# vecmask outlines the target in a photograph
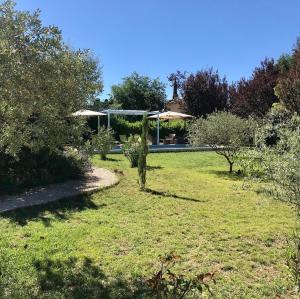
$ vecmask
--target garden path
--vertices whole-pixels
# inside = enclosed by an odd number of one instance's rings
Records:
[[[119,180],[116,174],[106,169],[102,168],[97,168],[93,167],[86,175],[84,179],[76,180],[71,180],[63,183],[53,184],[48,186],[31,189],[21,194],[15,195],[0,196],[0,213],[13,210],[19,208],[23,207],[39,205],[54,201],[62,198],[71,197],[79,195],[83,193],[88,193],[117,184]]]

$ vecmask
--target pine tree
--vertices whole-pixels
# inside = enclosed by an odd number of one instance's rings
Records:
[[[145,190],[146,178],[146,172],[147,162],[146,160],[148,152],[148,146],[147,142],[148,132],[148,127],[149,127],[147,115],[145,114],[143,118],[142,128],[141,143],[139,155],[138,164],[138,169],[139,179],[140,189],[144,191]]]

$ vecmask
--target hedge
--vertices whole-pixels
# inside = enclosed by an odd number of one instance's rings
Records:
[[[111,116],[111,127],[115,133],[115,138],[120,141],[120,135],[124,135],[128,136],[131,134],[141,134],[142,124],[142,120],[137,120],[131,121],[123,117],[117,116]],[[171,121],[160,121],[160,139],[164,138],[170,134],[176,134],[177,136],[184,137],[186,136],[186,125],[185,121],[181,120],[175,120]],[[149,123],[149,135],[156,141],[157,124],[156,120],[151,120]],[[88,123],[92,131],[97,131],[97,118],[91,118]],[[101,125],[107,125],[107,118],[101,118]],[[130,117],[133,118],[138,118],[136,117]]]

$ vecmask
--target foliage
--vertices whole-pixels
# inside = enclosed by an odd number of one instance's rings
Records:
[[[273,103],[278,102],[278,99],[275,94],[274,91],[279,75],[279,70],[273,59],[266,59],[262,61],[260,66],[255,68],[254,72],[249,80],[243,78],[235,84],[230,87],[230,111],[234,114],[238,115],[242,117],[246,117],[253,115],[260,117],[264,116],[268,112],[271,107]]]
[[[147,116],[146,113],[143,117],[142,129],[141,140],[139,155],[138,160],[138,168],[139,180],[140,188],[141,190],[145,190],[146,178],[147,164],[148,144],[148,133],[149,121]]]
[[[216,112],[209,115],[205,118],[199,118],[191,123],[188,129],[188,136],[190,143],[194,146],[200,146],[207,145],[213,149],[214,149],[217,154],[224,156],[229,164],[229,172],[232,172],[234,162],[235,162],[242,147],[252,145],[254,134],[254,124],[252,120],[245,120],[228,112],[222,111],[224,112]]]
[[[216,110],[223,110],[227,107],[228,95],[228,84],[226,78],[220,78],[219,73],[211,68],[209,69],[200,71],[195,74],[190,74],[184,81],[182,89],[184,103],[186,107],[188,113],[194,116],[204,116],[213,112]]]
[[[135,135],[141,134],[142,126],[142,121],[129,121],[121,117],[111,117],[111,127],[114,129],[117,140],[119,137],[119,135],[124,135],[129,136],[130,134]],[[182,136],[182,137],[186,135],[186,126],[184,121],[180,120],[169,121],[160,121],[160,137],[163,138],[174,132],[178,136]],[[157,124],[156,120],[154,121],[149,121],[149,139],[151,135],[152,140],[156,140],[157,128]]]
[[[102,89],[101,73],[96,62],[87,50],[79,51],[73,51],[63,42],[60,30],[54,26],[43,27],[40,20],[39,11],[33,13],[16,11],[12,1],[5,1],[0,7],[0,88],[1,99],[0,104],[0,151],[12,155],[17,155],[24,146],[33,151],[46,147],[56,150],[67,144],[74,144],[79,142],[84,128],[79,118],[70,117],[71,113],[82,107]]]
[[[257,130],[256,134],[258,139],[257,138],[257,142],[261,143],[264,145],[271,146],[276,145],[279,138],[279,131],[282,127],[286,126],[286,124],[290,119],[292,115],[288,110],[283,107],[281,103],[274,103],[270,111],[264,118],[260,120],[260,125]]]
[[[257,131],[256,142],[256,148],[245,154],[249,159],[242,159],[241,164],[243,166],[245,173],[252,177],[260,177],[266,181],[272,182],[266,186],[269,192],[276,198],[293,203],[300,211],[300,117],[295,115],[278,125],[276,132],[276,142],[274,142],[270,145],[266,140],[266,136],[269,136],[269,126],[268,122]]]
[[[141,139],[140,135],[132,135],[132,133],[129,137],[124,140],[120,140],[122,141],[122,150],[125,156],[129,161],[130,163],[130,167],[136,167],[138,166],[138,162],[141,144]]]
[[[88,156],[84,150],[78,150],[67,146],[64,151],[51,151],[47,148],[43,148],[36,152],[32,152],[27,148],[23,148],[19,154],[19,159],[16,159],[12,156],[0,152],[0,192],[18,192],[30,186],[31,187],[61,182],[70,179],[78,178],[82,176],[89,166]]]
[[[115,144],[114,133],[111,129],[107,129],[104,127],[100,127],[98,134],[97,134],[92,137],[91,144],[91,148],[96,151],[99,152],[101,160],[106,160],[106,157],[108,153],[114,145]]]
[[[262,190],[280,200],[286,201],[295,205],[299,218],[300,204],[300,117],[295,114],[291,116],[286,110],[278,109],[273,108],[268,117],[256,133],[256,148],[243,154],[241,161],[244,171],[250,178],[254,178],[266,182]],[[300,283],[299,285],[300,277],[299,262],[300,248],[299,235],[296,231],[292,239],[293,247],[289,249],[288,264],[295,283],[299,291]]]
[[[113,129],[115,134],[115,138],[120,141],[120,136],[125,135],[125,136],[136,135],[140,135],[142,128],[142,120],[130,121],[122,117],[118,116],[112,116],[111,119],[111,126]],[[187,132],[186,129],[186,125],[185,121],[181,120],[174,120],[172,121],[160,121],[160,137],[164,138],[170,134],[176,134],[176,136],[184,138]],[[157,124],[156,120],[150,120],[149,123],[149,132],[148,136],[149,140],[156,142]],[[97,118],[90,118],[89,122],[91,131],[97,132]],[[103,123],[101,118],[102,125]]]
[[[160,256],[160,267],[159,271],[154,274],[153,277],[148,280],[147,283],[152,291],[153,298],[162,299],[182,299],[188,296],[192,296],[192,298],[202,298],[203,293],[205,288],[211,296],[212,294],[210,288],[209,283],[212,282],[216,283],[215,278],[215,273],[202,273],[191,279],[184,276],[184,274],[180,274],[174,273],[172,269],[178,261],[180,261],[181,257],[172,253],[164,256]]]
[[[146,76],[142,76],[135,72],[128,76],[123,79],[123,83],[118,85],[113,85],[111,89],[111,98],[115,104],[119,104],[123,109],[142,110],[151,110],[149,111],[161,110],[164,106],[166,98],[165,85],[158,79],[152,79]]]
[[[79,164],[73,167],[74,160],[72,156],[67,156],[65,150],[66,146],[80,147],[82,143],[82,134],[85,129],[84,121],[80,118],[70,117],[71,113],[83,107],[102,90],[101,72],[96,61],[87,50],[76,51],[71,49],[63,42],[60,30],[54,26],[42,26],[39,11],[29,12],[16,11],[14,1],[2,1],[0,5],[0,132],[1,179],[3,184],[11,190],[59,181],[75,176],[83,171],[78,169]]]
[[[171,81],[171,85],[173,88],[173,97],[171,98],[175,99],[179,97],[178,93],[178,89],[181,94],[182,97],[183,95],[183,87],[187,76],[187,72],[182,72],[178,70],[174,73],[171,73],[167,78],[170,83]],[[175,95],[174,93],[175,91]]]
[[[293,53],[291,57],[285,65],[285,71],[281,76],[279,81],[275,89],[275,92],[278,97],[283,105],[289,110],[296,113],[300,114],[300,39],[298,39],[296,46],[293,51]]]

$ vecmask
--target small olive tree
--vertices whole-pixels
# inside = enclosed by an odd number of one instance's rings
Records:
[[[138,161],[140,152],[141,140],[141,139],[140,135],[131,135],[125,140],[124,141],[122,146],[122,150],[125,156],[129,161],[130,163],[130,167],[132,167],[133,168],[138,166]]]
[[[146,178],[146,174],[147,162],[146,160],[148,152],[148,134],[149,122],[147,116],[148,115],[144,115],[142,125],[142,131],[140,149],[138,163],[138,168],[139,180],[140,188],[141,190],[145,190]]]
[[[192,146],[208,146],[214,150],[218,154],[224,156],[229,164],[229,172],[233,172],[233,166],[238,156],[240,149],[244,146],[248,146],[253,143],[254,135],[254,122],[249,119],[244,119],[225,111],[215,112],[209,115],[205,118],[202,117],[190,123],[188,130],[188,138]]]
[[[92,151],[93,150],[99,151],[101,160],[106,160],[106,156],[113,146],[115,141],[114,134],[113,130],[109,129],[104,128],[106,127],[101,127],[97,135],[93,136],[91,144]]]

